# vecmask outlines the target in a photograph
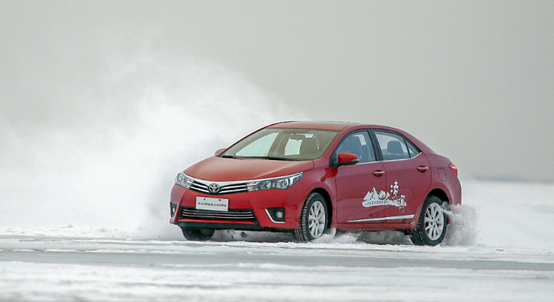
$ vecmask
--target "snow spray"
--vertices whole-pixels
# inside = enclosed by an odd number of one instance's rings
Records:
[[[299,113],[294,113],[279,101],[269,97],[242,76],[219,65],[205,62],[175,61],[164,60],[151,55],[143,55],[119,64],[94,83],[97,89],[92,92],[72,95],[72,107],[81,109],[67,114],[81,114],[70,123],[28,126],[34,136],[27,136],[10,128],[8,123],[0,124],[0,135],[2,139],[0,183],[0,204],[4,210],[0,215],[0,226],[93,226],[105,229],[144,230],[145,235],[162,237],[169,228],[169,195],[176,174],[195,162],[212,155],[218,149],[229,145],[253,130],[275,121],[302,118]],[[65,112],[53,118],[63,121]],[[179,234],[179,229],[171,225],[171,231]],[[54,95],[50,105],[55,106],[56,100]]]

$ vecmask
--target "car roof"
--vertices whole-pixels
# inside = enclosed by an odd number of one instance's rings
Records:
[[[346,129],[351,130],[362,128],[366,128],[381,129],[403,132],[402,130],[387,126],[382,125],[370,124],[365,124],[350,122],[323,121],[287,121],[285,122],[281,122],[270,125],[266,128],[288,128],[309,129],[336,130],[341,131]]]
[[[284,121],[286,122],[281,122],[270,125],[268,128],[287,128],[310,129],[333,130],[343,130],[350,127],[361,124],[356,123],[346,122],[335,122],[331,121],[327,122],[313,121]]]

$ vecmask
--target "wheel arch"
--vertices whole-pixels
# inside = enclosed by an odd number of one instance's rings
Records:
[[[426,198],[426,199],[430,196],[435,196],[439,198],[443,203],[443,207],[445,202],[447,203],[446,208],[449,209],[451,202],[449,197],[447,193],[443,190],[439,188],[435,188],[429,192]],[[447,217],[447,224],[451,223],[450,222],[450,220],[448,216]],[[418,213],[421,213],[423,205],[423,203],[422,202],[422,207],[420,208]]]
[[[427,197],[431,195],[433,195],[439,198],[444,202],[446,202],[450,204],[450,199],[447,193],[443,190],[439,188],[436,188],[432,190],[427,194]]]
[[[435,196],[442,200],[443,202],[447,202],[449,207],[451,203],[451,201],[448,195],[443,189],[439,188],[434,188],[427,194],[425,198],[421,203],[418,208],[413,221],[412,227],[415,227],[420,216],[426,199],[430,196]]]
[[[314,193],[318,193],[324,197],[328,212],[327,229],[331,229],[332,224],[333,220],[333,213],[334,215],[332,200],[330,194],[323,188],[314,188],[310,193],[310,194]]]

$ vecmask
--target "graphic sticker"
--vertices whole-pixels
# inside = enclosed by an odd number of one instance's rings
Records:
[[[378,193],[375,187],[373,187],[372,191],[368,192],[364,198],[364,202],[361,204],[365,207],[384,206],[394,206],[402,209],[406,208],[405,195],[398,195],[399,189],[398,181],[396,179],[393,184],[389,193],[382,190]]]

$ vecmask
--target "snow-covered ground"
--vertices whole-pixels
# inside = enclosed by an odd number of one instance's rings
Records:
[[[167,219],[154,220],[135,229],[126,229],[117,224],[100,227],[89,225],[39,226],[0,226],[0,301],[303,301],[551,301],[554,296],[554,229],[550,226],[554,218],[554,184],[463,180],[464,206],[453,210],[453,223],[446,242],[438,247],[420,247],[411,245],[408,238],[398,233],[341,234],[326,237],[315,243],[305,244],[292,242],[292,237],[288,234],[219,232],[215,240],[207,243],[188,242],[181,238],[178,228],[167,224]]]
[[[469,248],[425,248],[409,246],[387,246],[363,244],[316,244],[235,242],[225,243],[193,243],[182,241],[155,241],[88,239],[43,239],[18,237],[2,240],[0,275],[0,297],[6,301],[30,300],[41,301],[288,301],[537,301],[549,301],[554,293],[554,258],[535,255],[520,255]]]

